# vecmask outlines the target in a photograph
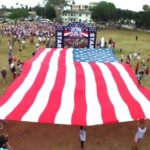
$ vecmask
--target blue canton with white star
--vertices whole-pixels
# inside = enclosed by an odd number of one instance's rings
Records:
[[[74,49],[73,52],[73,57],[74,61],[83,62],[98,62],[102,63],[109,62],[118,62],[118,60],[114,55],[112,49],[108,48],[102,48],[98,49]]]

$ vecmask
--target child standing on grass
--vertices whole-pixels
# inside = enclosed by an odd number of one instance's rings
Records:
[[[146,120],[142,120],[138,121],[138,128],[134,138],[134,147],[133,145],[132,150],[138,150],[138,145],[144,136],[145,133],[147,129],[146,126]]]

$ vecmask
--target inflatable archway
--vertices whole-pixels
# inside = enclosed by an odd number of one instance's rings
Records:
[[[97,32],[95,27],[89,27],[84,24],[85,23],[79,22],[72,22],[70,23],[66,26],[57,26],[56,29],[56,43],[55,47],[58,48],[63,48],[67,45],[65,45],[69,40],[74,44],[73,47],[75,47],[78,42],[78,44],[82,41],[84,43],[84,47],[89,48],[95,48],[96,42],[96,34]],[[71,41],[75,41],[74,43]]]

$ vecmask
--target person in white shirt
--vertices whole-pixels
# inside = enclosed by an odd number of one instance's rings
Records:
[[[81,146],[82,150],[84,150],[84,144],[86,141],[86,136],[87,136],[85,128],[82,126],[80,126],[80,138]]]
[[[131,148],[134,150],[138,150],[138,145],[139,143],[142,139],[143,138],[146,131],[147,130],[146,125],[146,120],[142,120],[138,121],[138,128],[134,138],[134,146]]]

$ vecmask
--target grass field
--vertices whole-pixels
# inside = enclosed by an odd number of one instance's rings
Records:
[[[120,30],[103,30],[98,33],[98,40],[100,37],[104,37],[108,42],[108,39],[111,37],[116,43],[116,56],[119,58],[121,58],[121,55],[123,54],[125,56],[130,53],[137,53],[137,52],[141,54],[141,60],[139,61],[132,61],[131,63],[134,69],[136,63],[138,62],[143,63],[143,59],[146,65],[150,67],[150,63],[146,63],[147,56],[150,54],[150,33],[142,32],[143,31],[138,31]],[[143,85],[150,89],[150,74],[148,80],[142,80],[142,85]],[[122,54],[119,52],[120,47],[121,48],[125,51]],[[138,41],[135,40],[136,34],[138,37]]]
[[[98,40],[102,37],[104,37],[107,42],[110,37],[116,42],[116,55],[119,59],[121,57],[121,53],[119,51],[120,47],[121,48],[124,50],[123,55],[127,55],[129,53],[137,52],[141,53],[142,59],[140,60],[146,60],[147,55],[150,54],[150,33],[147,33],[139,31],[118,30],[117,30],[101,30],[97,35],[97,40]],[[4,66],[9,70],[8,62],[7,58],[8,50],[8,40],[11,38],[7,37],[4,37],[0,39],[0,69]],[[21,56],[18,50],[18,43],[16,42],[13,49],[13,54],[19,59],[22,61],[24,61],[31,58],[32,57],[32,53],[35,48],[35,45],[31,45],[28,39],[26,49],[23,50]],[[8,70],[7,75],[6,83],[2,83],[2,79],[0,77],[0,97],[12,82],[12,77],[9,71]],[[142,83],[142,84],[150,89],[150,79],[146,80],[147,81],[143,80]],[[138,41],[135,40],[135,36],[137,35],[138,37]],[[136,62],[136,61],[132,63],[133,66],[133,68]],[[45,45],[41,45],[42,48]],[[149,66],[150,66],[150,64],[146,64]]]

